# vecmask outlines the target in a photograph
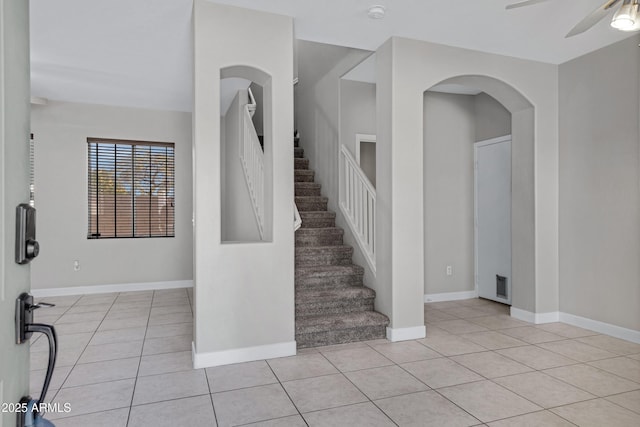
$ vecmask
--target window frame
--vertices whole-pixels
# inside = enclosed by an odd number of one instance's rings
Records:
[[[106,138],[92,137],[87,137],[86,142],[87,149],[85,158],[87,169],[85,176],[85,183],[87,187],[86,198],[87,206],[86,211],[87,224],[85,229],[86,231],[87,240],[137,239],[170,238],[176,238],[176,211],[175,207],[176,196],[175,192],[176,188],[176,144],[173,142],[168,142],[137,140]],[[100,235],[100,229],[97,227],[97,233],[92,233],[92,225],[91,210],[93,205],[91,201],[92,191],[92,185],[90,181],[92,177],[92,163],[91,159],[92,145],[101,143],[106,144],[149,147],[161,147],[170,148],[172,152],[170,157],[171,161],[164,163],[171,166],[171,186],[173,193],[171,204],[172,212],[172,218],[171,222],[165,221],[165,234],[159,235],[136,235],[135,230],[136,215],[135,210],[135,200],[132,204],[131,215],[132,226],[130,234],[124,235],[118,235],[117,226],[117,220],[114,224],[113,235],[104,236]],[[131,194],[132,199],[135,198],[135,186]],[[94,186],[96,196],[100,191]],[[117,210],[113,217],[117,219]],[[148,225],[151,227],[151,220]],[[114,146],[114,156],[116,149]],[[131,183],[134,187],[135,183]],[[167,232],[171,229],[171,233]],[[114,186],[117,185],[114,181]]]

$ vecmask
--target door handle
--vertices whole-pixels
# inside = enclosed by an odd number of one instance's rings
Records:
[[[58,350],[57,335],[53,325],[42,324],[33,322],[33,311],[39,308],[52,307],[55,305],[53,304],[41,302],[34,305],[33,296],[27,293],[23,293],[16,299],[16,313],[15,317],[16,331],[16,344],[22,344],[29,340],[33,333],[42,333],[47,337],[49,350],[49,355],[46,374],[42,390],[39,399],[34,401],[29,396],[22,399],[29,403],[30,405],[35,406],[44,401],[50,385],[57,357],[57,348]],[[24,417],[29,414],[21,414],[24,416],[18,420],[18,425],[27,426],[36,425],[34,426],[52,425],[42,418],[40,414],[31,414],[31,417]]]

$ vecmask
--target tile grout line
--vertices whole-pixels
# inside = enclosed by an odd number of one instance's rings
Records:
[[[590,364],[591,363],[606,360],[618,359],[623,357],[627,359],[637,361],[626,354],[617,354],[603,359],[581,362],[573,359],[560,353],[545,348],[538,345],[543,343],[526,343],[522,346],[510,347],[499,349],[487,349],[482,352],[491,352],[518,363],[522,363],[508,356],[501,354],[498,351],[510,348],[517,348],[530,345],[535,346],[541,349],[566,358],[570,360],[574,360],[576,363],[543,369],[537,369],[523,363],[524,366],[533,370],[529,372],[538,372],[560,382],[567,384],[569,386],[593,395],[592,393],[588,391],[567,382],[559,378],[554,377],[545,372],[547,370],[564,367],[581,365],[595,369],[602,372],[624,380],[630,381],[635,384],[640,384],[636,381],[630,380],[622,376]],[[332,366],[355,387],[358,391],[362,393],[364,397],[387,416],[387,418],[390,418],[384,411],[377,406],[375,402],[371,399],[356,385],[349,378],[346,374],[353,372],[358,372],[370,369],[383,368],[383,367],[375,367],[352,370],[354,371],[343,372],[335,367],[335,366],[327,357],[325,353],[328,353],[332,351],[349,350],[350,348],[336,348],[326,352],[319,350],[310,354],[320,354]],[[599,396],[597,395],[592,398],[578,401],[548,408],[542,408],[542,411],[551,413],[563,419],[565,419],[560,416],[550,410],[552,409],[573,405],[578,403],[603,400],[626,411],[635,412],[613,402],[608,399],[610,397],[630,392],[634,390],[619,392],[605,396]],[[97,328],[91,333],[91,337],[87,343],[82,349],[78,358],[63,381],[60,389],[62,389],[62,385],[68,380],[68,377],[78,364],[78,362],[89,346],[91,341],[93,340],[99,329],[111,310],[115,305],[118,299],[124,293],[119,293],[109,307],[106,314],[103,317],[102,321],[99,322]],[[476,373],[483,379],[466,383],[456,384],[447,387],[453,387],[458,385],[467,384],[480,381],[488,381],[537,406],[535,407],[541,406],[536,403],[514,391],[511,390],[494,381],[499,378],[501,378],[520,375],[525,373],[505,375],[503,376],[492,378],[488,378],[482,374]],[[425,384],[429,390],[435,391],[439,395],[473,417],[474,416],[447,398],[448,397],[442,395],[438,390],[432,388],[409,372],[399,363],[389,359],[390,365],[385,366],[398,366],[419,382]],[[306,424],[306,420],[285,389],[283,383],[273,370],[270,363],[265,360],[271,371],[289,399],[292,403],[303,420]],[[128,424],[133,404],[133,398],[135,394],[135,390],[139,376],[141,364],[142,354],[139,357],[138,370],[135,379],[131,402],[128,408],[129,412],[127,422]],[[373,341],[362,341],[363,345],[358,347],[353,347],[353,349],[364,348],[369,348],[386,359],[389,358],[372,346],[374,345]],[[153,301],[155,297],[155,291],[151,297],[152,302],[147,320],[147,325],[145,328],[145,333],[143,339],[143,348],[141,352],[143,351],[146,340],[152,309],[153,311]],[[208,390],[210,398],[214,411],[214,415],[217,423],[217,415],[215,412],[215,406],[213,403],[213,393],[211,393],[211,385],[205,369],[205,377],[207,381]],[[578,341],[579,337],[574,338],[562,337],[561,341],[574,341],[600,350],[604,350],[586,343]],[[473,369],[467,368],[451,358],[458,356],[459,355],[446,356],[442,354],[442,358],[445,358],[465,368],[475,372]],[[60,317],[79,304],[82,299],[82,296],[66,309],[66,310]],[[466,333],[456,334],[449,333],[452,337],[456,337],[462,340],[468,340],[468,338],[461,336]],[[437,354],[441,354],[432,349],[427,345],[417,340],[411,340],[433,351]],[[502,419],[513,418],[532,413],[540,412],[540,410],[535,410],[537,411],[528,412],[511,417],[501,418]],[[388,397],[391,398],[415,394],[421,392],[414,392]],[[354,404],[336,406],[335,408],[353,406],[365,402],[352,403]],[[125,409],[124,407],[122,408],[114,408],[95,412],[95,413],[121,409]],[[171,352],[154,354],[153,356],[165,354],[178,353],[178,351]],[[493,332],[502,333],[503,328],[496,330],[489,330],[489,332]],[[328,374],[326,375],[320,375],[307,378],[316,378],[336,374]],[[188,294],[187,295],[191,310],[193,306]],[[316,412],[334,408],[327,408],[314,411],[308,411],[311,412]],[[433,360],[434,359],[421,359],[413,362]],[[112,359],[115,360],[133,359],[133,357],[126,357],[123,359]],[[175,401],[180,399],[169,399],[164,401],[166,402]],[[98,361],[96,362],[89,362],[88,364],[98,363],[106,361]],[[112,381],[102,382],[104,383],[119,381],[121,380],[114,380]],[[160,326],[164,326],[173,325],[173,323],[165,325],[157,325]],[[54,396],[56,396],[60,390],[57,390]],[[286,418],[284,417],[277,417],[275,419]],[[77,416],[89,415],[87,414],[81,414]],[[147,404],[158,403],[156,402],[150,402]],[[466,353],[470,355],[475,353]],[[163,374],[154,374],[158,376]],[[68,389],[74,387],[66,387]],[[159,338],[166,338],[164,337],[156,337]],[[404,362],[407,363],[414,363],[412,362]],[[246,388],[253,388],[251,387],[243,387]],[[502,335],[509,336],[507,334]]]
[[[433,391],[455,406],[475,419],[482,423],[483,422],[468,411],[449,399],[449,398],[441,394],[437,389],[430,386],[426,383],[407,370],[400,364],[396,365],[408,374],[415,379],[426,386],[429,390]],[[471,384],[469,383],[484,381],[482,380],[478,380],[476,381],[471,381],[467,383],[460,383],[463,384]],[[449,360],[445,355],[444,357]],[[431,358],[426,360],[432,360]],[[414,363],[412,362],[406,362],[409,363]],[[453,361],[451,362],[458,363]],[[463,365],[458,364],[461,366]],[[445,387],[440,387],[443,388]]]
[[[117,298],[117,294],[109,308],[96,328],[92,333],[91,338],[87,342],[82,351],[72,366],[64,380],[60,385],[59,389],[54,396],[54,398],[57,398],[64,385],[75,368],[78,364],[78,362],[86,350],[91,340],[95,335],[99,327],[105,319],[108,312],[111,308]],[[69,309],[76,306],[81,300],[85,295],[81,295],[74,303]],[[59,419],[66,418],[70,418],[68,417],[62,417]],[[61,352],[61,349],[57,350]],[[83,413],[79,415],[84,415]]]
[[[394,425],[398,426],[398,424],[383,410],[377,405],[375,403],[372,399],[370,399],[368,395],[361,390],[350,378],[336,366],[322,353],[320,351],[321,356],[325,358],[329,364],[330,364],[350,383],[372,404],[386,416]],[[344,406],[351,406],[356,404],[346,405]],[[372,348],[368,345],[367,343],[367,348]],[[364,403],[363,401],[359,403]]]
[[[125,426],[128,426],[131,418],[131,413],[137,385],[138,377],[143,356],[146,337],[147,332],[149,324],[149,320],[151,316],[151,308],[153,307],[153,303],[155,296],[155,291],[152,292],[151,299],[151,303],[144,334],[142,342],[142,346],[140,352],[138,367],[134,381],[132,392],[131,401],[128,414],[127,419]]]
[[[631,381],[614,373],[607,371],[596,366],[591,365],[590,363],[599,361],[604,360],[609,360],[621,357],[625,357],[625,355],[618,355],[601,359],[597,359],[595,360],[582,362],[560,353],[550,349],[545,348],[537,344],[544,344],[548,342],[543,342],[541,343],[528,343],[528,345],[533,345],[541,349],[558,355],[566,358],[575,362],[571,364],[567,365],[563,365],[555,368],[562,368],[568,366],[572,366],[583,365],[591,367],[626,380]],[[605,399],[609,396],[599,396],[592,393],[582,388],[555,377],[544,372],[546,370],[540,370],[525,364],[522,364],[534,370],[531,372],[538,372],[548,376],[553,379],[561,382],[571,387],[573,387],[590,395],[595,397],[592,398],[570,403],[565,405],[561,405],[553,407],[547,408],[542,408],[543,410],[552,412],[548,410],[578,403],[600,399]],[[571,341],[580,343],[599,350],[605,350],[589,344],[578,340],[583,337],[575,337],[574,338],[561,336],[557,334],[553,335],[557,335],[562,338],[559,340],[550,341],[550,342]],[[540,407],[538,404],[523,396],[518,393],[508,389],[493,381],[489,378],[486,379],[499,386],[536,405]],[[522,363],[508,356],[497,352],[498,348],[497,350],[489,350],[509,359],[513,360],[518,363]],[[466,339],[465,337],[461,337],[464,333],[460,334],[452,334],[462,339]],[[521,375],[519,374],[514,374],[495,378],[503,378],[508,376]],[[548,333],[553,333],[542,329],[538,329]],[[596,334],[594,335],[587,335],[587,337],[592,336],[599,335],[603,334]],[[521,345],[516,347],[507,347],[512,348],[522,347]],[[501,329],[496,330],[498,333]],[[547,368],[550,369],[556,369],[554,368]],[[509,327],[504,329],[510,329]],[[610,402],[614,404],[616,402]],[[450,356],[445,356],[448,358]],[[482,375],[482,377],[487,378]],[[438,390],[434,389],[436,392]],[[481,344],[475,343],[479,345]],[[627,408],[621,407],[625,409]]]
[[[615,405],[618,406],[618,407],[636,414],[640,415],[640,408],[638,411],[627,408],[615,402],[608,399],[610,397],[619,395],[632,392],[635,391],[639,391],[637,390],[633,390],[628,392],[624,392],[608,396],[600,398],[601,399],[606,400],[606,401]]]
[[[207,386],[209,394],[209,399],[211,403],[213,412],[214,414],[214,419],[217,427],[219,425],[218,423],[217,414],[215,409],[215,405],[213,401],[213,394],[211,391],[211,385],[209,380],[209,376],[207,373],[206,368],[201,368],[204,370],[205,378],[207,382]]]
[[[77,366],[80,359],[86,350],[89,345],[89,343],[93,338],[97,332],[100,326],[106,317],[109,311],[117,298],[117,294],[109,307],[109,308],[96,328],[91,334],[91,337],[83,347],[82,351],[72,366],[67,376],[63,382],[62,382],[58,391],[62,390],[64,385],[75,368]],[[83,295],[74,303],[72,307],[74,307],[81,301],[84,296]]]
[[[292,404],[307,427],[309,426],[308,422],[307,421],[302,414],[300,410],[291,397],[289,393],[284,386],[282,382],[273,369],[271,365],[268,360],[265,360],[265,362],[276,379],[281,388],[287,396],[287,397]]]

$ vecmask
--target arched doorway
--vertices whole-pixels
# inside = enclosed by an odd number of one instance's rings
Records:
[[[469,297],[477,295],[476,280],[474,221],[474,177],[473,142],[511,134],[511,195],[510,206],[511,304],[516,308],[531,309],[535,301],[534,170],[534,107],[519,91],[502,81],[488,76],[470,75],[454,77],[444,80],[425,91],[425,99],[423,115],[424,141],[425,295],[452,293]]]

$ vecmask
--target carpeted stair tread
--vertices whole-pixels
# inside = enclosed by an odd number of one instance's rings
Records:
[[[309,169],[309,160],[305,158],[294,158],[294,169],[306,170]]]
[[[330,245],[328,246],[321,246],[305,247],[301,247],[295,248],[295,252],[296,256],[301,255],[313,254],[330,253],[340,252],[349,253],[353,253],[353,247],[346,245]]]
[[[347,275],[364,275],[364,267],[354,264],[350,264],[348,265],[328,266],[324,265],[318,266],[298,267],[295,271],[295,278],[310,277],[331,277]]]
[[[347,329],[354,329],[360,327],[374,326],[385,327],[389,324],[389,319],[383,314],[373,311],[368,311],[326,316],[318,316],[301,319],[297,321],[295,327],[296,335],[301,334],[305,334],[318,333],[332,331],[332,332]]]
[[[294,146],[294,158],[303,158],[304,156],[304,149],[296,146],[295,148]]]
[[[294,198],[297,205],[300,202],[312,202],[310,201],[317,202],[328,202],[328,197],[322,196],[295,196]]]
[[[294,184],[295,194],[296,197],[305,196],[321,196],[321,185],[316,183],[310,182],[297,182]]]
[[[350,300],[364,298],[375,298],[376,292],[372,289],[363,286],[361,287],[347,287],[318,290],[299,290],[296,294],[296,304],[303,304],[313,302],[320,300],[326,301],[327,300]]]
[[[296,267],[295,274],[295,282],[296,290],[308,290],[313,289],[317,290],[330,289],[349,287],[363,287],[364,268],[354,264],[346,264],[344,265],[322,265],[300,266]]]
[[[300,212],[301,219],[303,220],[303,228],[305,220],[309,222],[312,221],[331,221],[331,220],[335,221],[336,215],[335,211],[306,211],[304,212]]]
[[[328,227],[326,228],[300,228],[295,233],[295,244],[300,247],[307,246],[319,246],[342,245],[343,241],[344,229],[337,227]]]
[[[343,245],[332,245],[328,246],[323,246],[295,247],[295,264],[296,268],[307,266],[322,265],[347,265],[352,263],[353,248],[351,246]]]
[[[372,311],[374,307],[375,292],[371,289],[360,286],[358,287],[348,287],[325,289],[307,289],[303,290],[299,289],[296,293],[295,306],[296,321],[311,317],[326,316],[367,311]]]
[[[318,235],[331,234],[344,235],[344,230],[339,227],[325,227],[321,228],[298,229],[295,234],[304,235]]]
[[[327,209],[328,199],[327,197],[319,196],[295,196],[295,203],[299,211],[321,211]]]
[[[294,169],[294,178],[295,182],[312,182],[314,181],[315,173],[313,170],[303,169]]]

